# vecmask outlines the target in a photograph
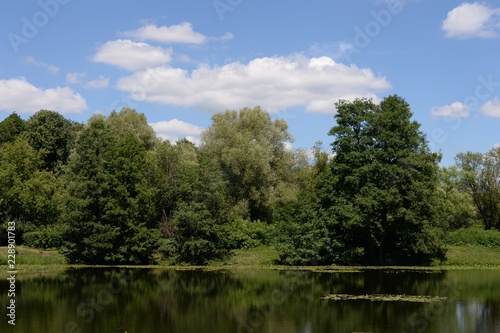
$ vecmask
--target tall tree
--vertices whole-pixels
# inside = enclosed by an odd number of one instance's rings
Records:
[[[133,132],[142,140],[147,150],[153,149],[158,142],[158,139],[152,127],[147,122],[146,116],[142,113],[138,113],[136,110],[125,107],[120,110],[120,112],[112,111],[107,120],[108,123],[112,131],[118,134],[123,134],[127,132]]]
[[[462,171],[461,182],[464,188],[472,197],[475,205],[479,213],[485,229],[490,229],[494,228],[500,230],[500,147],[492,149],[485,154],[469,152],[458,154],[456,158],[457,165]]]
[[[214,158],[220,167],[229,186],[228,191],[242,217],[246,218],[266,220],[270,218],[274,204],[283,197],[290,193],[289,183],[287,177],[291,175],[290,171],[293,165],[293,154],[285,149],[285,143],[293,140],[287,129],[287,123],[283,120],[272,120],[269,114],[258,107],[252,109],[244,108],[239,111],[228,111],[216,114],[212,118],[212,124],[202,135],[201,151]]]
[[[152,253],[158,239],[157,221],[152,218],[152,203],[156,192],[143,183],[143,176],[148,166],[144,144],[134,133],[129,132],[122,136],[114,135],[104,117],[98,116],[90,119],[89,123],[80,135],[70,162],[68,176],[71,199],[67,206],[69,210],[67,214],[70,226],[65,236],[67,241],[67,257],[72,262],[92,264],[101,264],[130,263],[137,264],[150,262]]]
[[[436,191],[439,154],[430,153],[424,134],[419,131],[419,124],[411,120],[412,114],[408,104],[401,97],[394,95],[386,98],[378,105],[367,99],[358,99],[353,102],[341,101],[336,104],[338,112],[335,117],[338,124],[332,128],[329,134],[334,137],[332,148],[334,155],[329,172],[324,178],[320,190],[321,203],[330,217],[329,228],[331,232],[332,241],[342,253],[336,260],[369,264],[410,264],[426,262],[437,256],[444,255],[433,207]]]
[[[19,117],[18,113],[13,112],[7,117],[2,121],[0,123],[0,145],[7,142],[11,142],[21,133],[25,130],[26,125],[24,120]]]
[[[60,182],[51,171],[39,170],[41,162],[37,153],[29,144],[24,134],[18,136],[14,141],[5,143],[0,147],[0,214],[1,222],[16,220],[20,238],[23,232],[37,226],[49,224],[57,221],[59,214],[58,197],[61,191]],[[21,237],[18,241],[22,241]]]
[[[75,136],[73,132],[73,123],[55,111],[41,110],[30,117],[26,124],[26,131],[29,142],[33,148],[39,152],[41,157],[44,162],[42,168],[52,171],[59,165],[65,164],[67,162]]]

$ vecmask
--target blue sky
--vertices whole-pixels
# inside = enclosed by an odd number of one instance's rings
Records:
[[[84,122],[97,111],[106,115],[126,105],[144,113],[159,136],[172,140],[183,136],[197,142],[202,130],[210,125],[210,117],[215,112],[259,105],[277,118],[286,118],[296,147],[309,148],[318,140],[323,141],[326,150],[332,139],[326,134],[334,124],[335,101],[366,96],[378,101],[390,94],[398,94],[406,99],[433,149],[443,153],[442,165],[452,165],[456,154],[467,150],[485,152],[499,144],[500,103],[500,4],[494,0],[478,2],[416,0],[331,0],[297,1],[230,0],[144,1],[46,0],[34,1],[20,0],[1,3],[0,15],[0,120],[15,111],[26,119],[40,109],[56,110],[69,119]]]

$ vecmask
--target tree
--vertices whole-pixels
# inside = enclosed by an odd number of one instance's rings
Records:
[[[69,227],[65,236],[67,243],[66,255],[70,262],[92,264],[142,264],[149,263],[158,238],[157,222],[151,217],[153,201],[156,193],[143,182],[145,171],[149,167],[143,142],[133,132],[128,132],[121,136],[114,135],[104,117],[97,116],[90,119],[87,126],[80,135],[68,166],[68,187],[71,197],[68,203],[67,217],[69,222]]]
[[[151,126],[147,122],[146,116],[142,113],[137,113],[136,110],[125,107],[120,110],[120,112],[112,111],[107,120],[111,130],[117,134],[121,135],[127,132],[133,132],[139,137],[144,144],[146,149],[149,150],[153,149],[158,142],[155,132]]]
[[[436,208],[439,218],[448,230],[453,230],[470,227],[481,222],[475,205],[472,196],[465,189],[461,182],[463,178],[463,171],[454,167],[446,168],[439,169],[439,181]]]
[[[394,95],[386,98],[378,105],[367,99],[357,99],[353,102],[341,101],[336,104],[338,112],[335,117],[338,123],[328,133],[334,137],[332,148],[334,157],[319,189],[319,197],[322,207],[330,219],[327,223],[334,250],[331,257],[338,261],[348,263],[379,264],[407,264],[424,263],[444,254],[437,221],[433,207],[436,190],[439,155],[430,152],[424,135],[419,130],[419,124],[411,120],[412,114],[408,104],[401,97]]]
[[[66,164],[75,138],[73,130],[73,122],[66,119],[61,115],[55,111],[41,110],[30,117],[26,124],[26,131],[29,143],[34,149],[38,151],[43,161],[42,169],[52,171],[58,166]]]
[[[202,135],[202,143],[200,149],[209,156],[213,157],[220,168],[228,185],[228,192],[234,203],[235,208],[242,218],[269,220],[275,203],[295,191],[289,187],[292,166],[294,162],[292,153],[285,149],[285,143],[291,141],[292,137],[287,131],[287,123],[283,120],[271,120],[269,114],[258,107],[252,108],[244,108],[239,111],[228,111],[216,114],[212,118],[212,124]]]
[[[461,183],[464,189],[470,194],[482,220],[485,229],[490,229],[494,228],[500,231],[500,147],[492,149],[485,154],[469,152],[458,154],[456,158],[456,162],[459,169],[462,170]]]
[[[17,221],[18,237],[18,242],[22,243],[22,233],[42,225],[52,224],[58,220],[60,207],[58,197],[61,191],[60,182],[51,171],[39,170],[41,162],[37,153],[29,144],[24,134],[17,136],[12,142],[4,143],[0,148],[0,214],[2,221]]]
[[[17,113],[13,112],[0,123],[0,147],[4,143],[14,141],[16,137],[24,131],[26,126],[25,121],[18,116]]]

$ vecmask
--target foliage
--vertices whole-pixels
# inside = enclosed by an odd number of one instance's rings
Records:
[[[260,221],[251,221],[239,218],[237,218],[229,223],[226,228],[227,237],[226,240],[230,249],[246,249],[253,248],[264,245],[269,245],[271,241],[271,237],[273,237],[272,226]]]
[[[461,177],[461,183],[463,187],[471,196],[483,223],[485,229],[489,229],[494,228],[500,231],[500,146],[491,150],[485,154],[468,152],[458,154],[456,158],[457,165],[462,172]]]
[[[5,143],[14,141],[18,135],[24,132],[26,125],[24,120],[19,117],[18,113],[13,112],[7,117],[2,121],[0,123],[0,146]]]
[[[24,235],[24,245],[35,248],[42,249],[58,249],[63,247],[64,243],[64,235],[67,226],[62,224],[51,224],[53,225],[41,226],[32,231],[26,232]]]
[[[212,118],[212,125],[202,135],[202,141],[201,150],[215,160],[223,175],[228,187],[227,191],[236,207],[239,207],[239,217],[255,220],[269,221],[274,204],[284,197],[294,196],[293,185],[288,181],[293,163],[293,155],[285,149],[285,142],[291,141],[291,136],[287,130],[287,123],[283,120],[272,121],[269,114],[258,107],[252,109],[244,108],[239,111],[228,111],[216,114]]]
[[[365,98],[337,103],[336,124],[329,133],[333,138],[331,154],[324,151],[319,141],[311,150],[287,148],[292,139],[284,120],[273,120],[269,114],[258,107],[218,113],[212,117],[212,124],[203,133],[199,147],[184,138],[174,143],[159,140],[143,114],[128,108],[111,112],[109,116],[95,115],[85,125],[72,122],[54,111],[40,110],[26,122],[13,112],[0,123],[0,224],[4,233],[6,221],[16,221],[16,241],[35,247],[62,249],[71,263],[105,264],[147,264],[159,258],[170,263],[204,264],[228,257],[230,253],[271,245],[279,252],[279,263],[291,265],[359,264],[377,265],[407,264],[425,264],[444,257],[445,232],[451,231],[453,245],[463,241],[494,246],[495,236],[460,230],[481,224],[487,229],[500,228],[500,147],[485,154],[458,154],[457,167],[438,169],[439,154],[431,152],[417,122],[413,120],[409,105],[400,96],[388,96],[379,105]]]
[[[37,226],[51,224],[58,220],[60,213],[60,199],[63,194],[60,180],[50,171],[38,171],[41,162],[36,151],[29,145],[28,141],[24,135],[20,135],[14,141],[3,144],[0,148],[0,217],[2,222],[11,221],[16,221],[17,241],[20,245],[23,241],[23,234]]]
[[[77,142],[75,152],[70,161],[68,171],[68,189],[71,196],[67,204],[69,227],[65,235],[67,249],[66,255],[70,262],[97,264],[133,263],[137,264],[149,262],[160,233],[155,228],[155,221],[150,218],[150,206],[155,193],[142,184],[142,177],[147,167],[145,150],[142,142],[132,131],[118,137],[111,131],[104,117],[94,117],[81,133]]]
[[[457,245],[461,246],[466,245],[479,245],[491,248],[495,248],[500,249],[500,231],[494,230],[484,230],[477,228],[468,228],[466,229],[461,229],[454,231],[449,234],[449,243],[453,245]]]
[[[171,238],[175,239],[178,246],[178,261],[197,264],[204,264],[213,259],[220,259],[228,254],[228,246],[226,238],[225,227],[228,223],[230,215],[228,203],[225,191],[225,183],[221,175],[208,158],[197,154],[196,160],[192,160],[180,170],[178,182],[178,199],[170,222]]]
[[[481,224],[478,214],[471,195],[467,192],[463,191],[463,187],[460,182],[463,172],[453,167],[449,168],[440,168],[438,176],[437,200],[435,207],[438,218],[442,222],[444,227],[446,227],[450,230],[454,230],[462,228],[467,228],[477,224]]]
[[[110,127],[110,130],[118,135],[122,135],[128,132],[135,133],[140,140],[144,143],[146,150],[152,150],[158,142],[158,139],[152,127],[147,123],[147,119],[143,113],[137,113],[136,110],[125,107],[120,110],[120,112],[112,111],[107,120]]]
[[[26,131],[28,140],[31,146],[39,153],[43,163],[41,167],[48,170],[53,170],[58,166],[65,164],[67,161],[75,138],[72,131],[73,123],[54,111],[44,110],[40,110],[31,117],[26,124]]]
[[[419,130],[419,124],[411,119],[412,114],[408,104],[400,97],[395,95],[386,98],[377,106],[370,100],[358,99],[353,102],[341,101],[337,103],[336,126],[328,133],[333,136],[332,150],[335,156],[330,164],[330,170],[320,186],[319,198],[322,206],[332,219],[327,224],[332,237],[334,253],[344,253],[337,259],[342,263],[361,263],[370,265],[377,264],[413,264],[429,262],[433,258],[443,255],[444,251],[440,235],[440,229],[432,206],[436,193],[438,162],[440,158],[437,154],[430,152],[424,135]]]

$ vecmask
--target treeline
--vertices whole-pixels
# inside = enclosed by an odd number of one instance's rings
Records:
[[[280,263],[294,265],[344,264],[386,265],[391,264],[426,264],[445,257],[447,231],[482,225],[486,229],[500,229],[500,149],[494,149],[486,154],[469,153],[457,155],[457,167],[439,168],[440,155],[430,151],[425,137],[412,117],[409,105],[400,96],[386,97],[379,105],[365,99],[338,102],[334,125],[329,133],[332,137],[331,153],[324,152],[319,142],[310,150],[292,150],[285,148],[292,139],[284,120],[272,120],[268,113],[257,107],[219,113],[213,116],[211,126],[203,132],[199,146],[183,139],[173,143],[158,139],[143,114],[127,108],[108,116],[94,115],[84,124],[75,123],[52,111],[41,110],[25,121],[14,112],[0,123],[0,207],[1,231],[6,231],[7,221],[16,221],[17,242],[39,248],[59,248],[71,263],[100,264],[145,264],[163,260],[173,263],[206,264],[212,260],[224,258],[231,250],[266,245],[276,246],[280,253]]]

